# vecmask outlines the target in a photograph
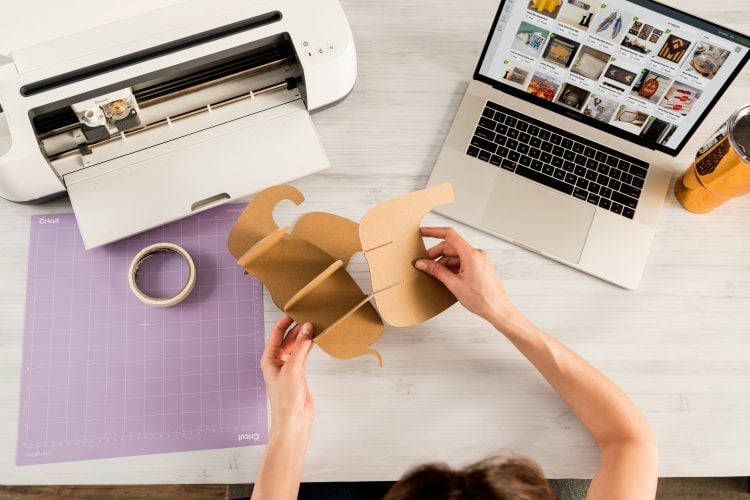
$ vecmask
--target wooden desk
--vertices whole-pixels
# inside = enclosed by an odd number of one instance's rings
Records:
[[[630,394],[652,423],[660,442],[660,473],[664,476],[750,475],[750,367],[750,197],[737,200],[709,215],[695,216],[683,211],[669,194],[640,291],[628,292],[461,225],[458,229],[475,245],[489,250],[515,302],[533,319],[603,371]],[[535,458],[552,478],[592,476],[599,458],[593,440],[552,390],[506,340],[481,321],[457,306],[432,321],[411,329],[387,329],[377,347],[384,357],[383,369],[367,358],[342,363],[315,351],[308,368],[317,414],[304,480],[394,480],[409,466],[433,459],[461,465],[502,449]],[[313,117],[334,168],[295,183],[309,197],[304,210],[325,210],[358,220],[372,204],[424,187],[471,75],[496,9],[496,0],[452,1],[343,0],[359,49],[359,81],[349,99]],[[24,467],[14,466],[18,417],[19,379],[30,214],[71,210],[67,200],[32,207],[0,202],[0,483],[232,483],[253,481],[263,448],[253,447]],[[102,12],[98,21],[85,11],[97,2],[80,0],[42,9],[39,0],[23,2],[24,19],[4,14],[0,31],[8,44],[35,25],[44,26],[31,34],[57,35],[116,17],[114,12]],[[670,0],[671,4],[746,33],[750,31],[750,7],[746,2]],[[750,92],[750,72],[746,69],[689,146],[692,151]],[[353,265],[354,275],[364,284],[367,269],[360,257]],[[267,325],[279,316],[275,307],[266,300]],[[132,9],[144,11],[158,2],[130,1]],[[447,224],[440,216],[429,215],[425,224]],[[300,213],[289,208],[282,213],[283,223]]]

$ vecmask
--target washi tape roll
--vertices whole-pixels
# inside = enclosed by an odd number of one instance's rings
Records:
[[[196,282],[196,271],[194,263],[190,255],[180,246],[170,243],[158,243],[149,246],[140,251],[133,259],[130,265],[128,276],[130,288],[137,298],[146,304],[153,307],[170,307],[178,304],[184,300],[192,291]],[[139,269],[145,260],[154,255],[161,253],[174,253],[178,255],[185,261],[188,266],[188,277],[182,289],[172,296],[164,297],[153,297],[148,295],[139,288],[137,282],[137,274]]]

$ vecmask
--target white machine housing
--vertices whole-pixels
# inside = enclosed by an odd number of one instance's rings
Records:
[[[357,74],[355,47],[350,27],[338,0],[191,0],[12,53],[12,61],[0,66],[0,136],[0,166],[0,197],[16,202],[38,202],[68,192],[87,248],[102,245],[257,191],[329,167],[328,161],[308,113],[339,101],[351,93]],[[108,107],[117,102],[132,104],[134,121],[116,128]],[[97,136],[84,133],[87,125],[101,125]]]

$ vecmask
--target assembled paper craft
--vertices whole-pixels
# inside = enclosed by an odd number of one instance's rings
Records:
[[[419,229],[421,220],[434,207],[454,201],[451,184],[444,184],[387,201],[366,212],[360,224],[332,214],[320,212],[308,213],[300,218],[290,233],[287,227],[279,228],[273,218],[273,210],[281,200],[290,200],[299,206],[305,198],[296,188],[286,185],[272,187],[257,194],[240,215],[229,234],[228,245],[230,251],[245,272],[254,276],[265,284],[275,304],[298,323],[311,322],[314,327],[314,342],[333,357],[347,359],[366,354],[375,355],[382,366],[381,354],[370,347],[383,333],[383,320],[394,326],[405,327],[420,323],[438,314],[453,304],[457,300],[438,280],[414,268],[413,262],[428,256]],[[350,257],[363,250],[370,269],[373,293],[367,297],[346,270]],[[378,310],[371,303],[373,297]]]

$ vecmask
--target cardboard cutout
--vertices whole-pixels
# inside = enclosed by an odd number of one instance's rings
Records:
[[[366,354],[375,355],[382,366],[380,354],[369,347],[382,336],[383,324],[381,317],[392,326],[412,326],[437,315],[456,301],[452,294],[437,280],[415,269],[412,264],[418,259],[428,257],[419,229],[421,220],[433,207],[453,201],[453,192],[449,183],[393,199],[373,208],[364,216],[360,225],[350,220],[328,213],[308,213],[301,217],[290,233],[287,228],[279,228],[273,218],[273,210],[280,201],[289,200],[298,205],[305,201],[303,196],[296,188],[286,185],[269,188],[257,194],[244,210],[231,230],[228,241],[229,250],[245,272],[254,276],[265,284],[275,304],[298,323],[311,322],[314,328],[314,342],[332,357],[347,359]],[[366,296],[346,270],[350,258],[364,248],[374,290],[372,295]],[[380,312],[380,316],[371,303],[373,296]]]
[[[432,188],[420,191],[385,202],[369,210],[361,220],[359,228],[359,237],[369,265],[373,290],[383,290],[374,297],[382,318],[390,325],[404,327],[415,325],[435,316],[457,301],[440,281],[414,267],[415,260],[429,258],[419,229],[421,221],[427,213],[436,206],[454,202],[452,186],[447,183]]]

